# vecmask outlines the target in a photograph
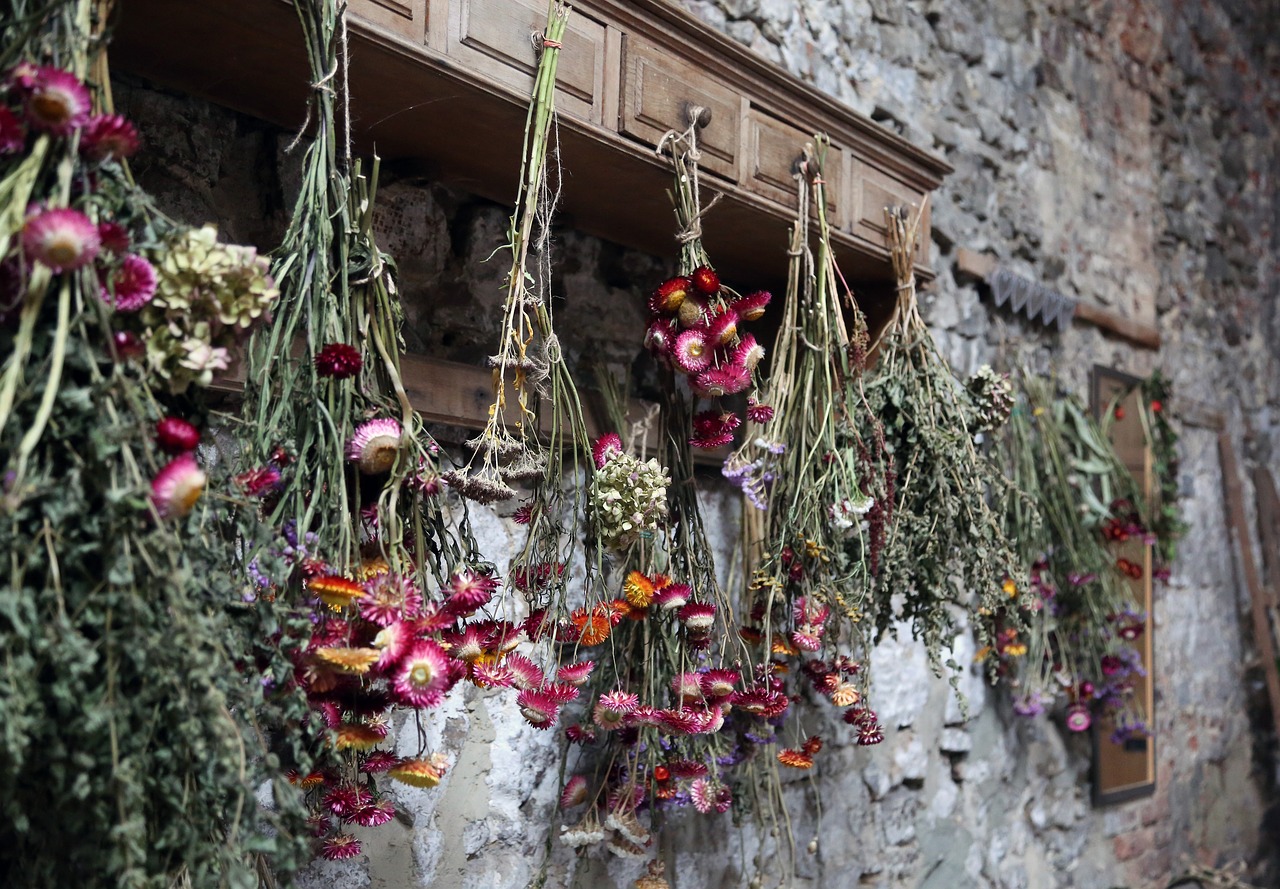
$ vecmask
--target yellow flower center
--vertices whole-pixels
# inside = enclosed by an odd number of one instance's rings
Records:
[[[425,686],[430,684],[434,677],[434,672],[429,665],[424,663],[416,665],[411,671],[410,676],[411,683],[416,686]]]

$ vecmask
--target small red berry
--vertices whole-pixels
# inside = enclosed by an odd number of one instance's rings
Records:
[[[195,426],[183,419],[169,416],[162,419],[157,423],[156,432],[156,441],[160,448],[167,453],[174,455],[179,455],[194,450],[200,441],[200,432]]]
[[[1123,406],[1117,405],[1114,411],[1114,416],[1117,421],[1123,420],[1125,417],[1125,410]]]
[[[1162,402],[1159,400],[1153,400],[1150,406],[1153,413],[1160,413],[1163,408]]]
[[[654,768],[654,777],[658,782],[663,783],[669,780],[670,776],[670,772],[668,768],[660,765]]]

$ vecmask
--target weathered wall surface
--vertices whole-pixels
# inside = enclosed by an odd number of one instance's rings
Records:
[[[683,0],[691,12],[946,159],[957,169],[934,198],[932,234],[940,275],[924,302],[943,350],[961,372],[1020,356],[1058,373],[1080,392],[1095,362],[1142,374],[1161,366],[1181,395],[1225,412],[1238,445],[1251,427],[1250,457],[1280,471],[1279,307],[1280,51],[1274,38],[1280,10],[1275,0],[1094,2],[907,0]],[[1158,791],[1149,799],[1099,810],[1089,805],[1087,745],[1047,720],[1018,718],[974,676],[966,676],[969,722],[911,642],[887,642],[876,652],[874,706],[886,721],[886,741],[877,748],[853,748],[834,725],[817,771],[823,821],[808,781],[790,786],[796,837],[801,850],[796,887],[1101,887],[1161,885],[1185,855],[1214,863],[1249,859],[1264,843],[1259,826],[1274,782],[1267,759],[1255,758],[1249,713],[1258,685],[1248,679],[1242,592],[1226,531],[1215,432],[1187,427],[1181,448],[1183,505],[1192,526],[1170,584],[1155,592]],[[545,843],[559,765],[551,736],[531,730],[508,700],[472,690],[425,723],[429,738],[456,763],[441,789],[396,788],[402,819],[365,834],[367,854],[349,863],[316,866],[305,886],[519,887],[530,881]],[[270,246],[283,226],[294,163],[280,153],[289,137],[212,106],[136,86],[120,89],[120,105],[148,136],[140,177],[171,213],[193,222],[216,219],[230,237]],[[410,350],[475,361],[492,348],[502,268],[483,259],[502,241],[505,210],[437,186],[406,179],[383,188],[385,247],[400,259]],[[670,264],[565,231],[557,252],[564,343],[572,361],[595,356],[625,367],[639,351],[643,294]],[[1052,334],[994,307],[977,283],[957,275],[953,258],[960,247],[991,252],[1019,272],[1068,294],[1159,324],[1165,344],[1158,354],[1137,350],[1086,325]],[[735,831],[726,816],[680,822],[668,854],[674,886],[746,886],[754,855],[772,853],[771,839]],[[563,851],[555,854],[546,886],[627,886],[637,873],[631,861],[572,865]],[[485,554],[501,563],[516,540],[516,525],[501,515],[473,509]],[[709,497],[722,550],[729,547],[736,507],[722,490]],[[957,659],[968,662],[973,643],[960,638]]]

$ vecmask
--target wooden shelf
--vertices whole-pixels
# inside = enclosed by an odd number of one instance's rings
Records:
[[[574,5],[562,52],[557,100],[564,181],[561,222],[579,230],[658,255],[675,255],[674,221],[669,200],[670,166],[653,149],[665,131],[686,127],[687,105],[704,105],[713,115],[702,133],[704,185],[726,196],[707,216],[705,244],[725,279],[745,287],[766,286],[784,277],[789,223],[793,213],[792,166],[812,133],[825,132],[834,145],[825,168],[841,268],[863,299],[888,299],[891,268],[883,237],[885,204],[919,203],[950,169],[945,163],[789,75],[663,0],[588,0]],[[514,198],[528,93],[532,86],[535,55],[531,35],[545,23],[545,0],[350,0],[352,122],[359,151],[375,150],[387,161],[416,166],[441,182],[507,204]],[[295,130],[304,120],[308,80],[300,29],[291,5],[281,0],[120,0],[112,59],[123,70]],[[926,237],[917,261],[920,279],[930,280]]]

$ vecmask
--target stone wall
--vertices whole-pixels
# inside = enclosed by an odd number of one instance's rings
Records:
[[[1223,412],[1241,453],[1280,472],[1279,308],[1280,50],[1263,23],[1280,21],[1276,0],[1089,2],[915,0],[683,0],[692,13],[947,160],[957,169],[934,197],[932,234],[939,277],[923,301],[943,351],[963,374],[985,361],[1027,360],[1083,391],[1095,362],[1143,375],[1161,366],[1180,397]],[[888,640],[874,655],[875,707],[886,721],[886,742],[875,748],[850,747],[833,725],[817,773],[822,819],[809,781],[788,786],[799,856],[795,887],[1104,887],[1161,885],[1185,855],[1214,865],[1251,859],[1265,843],[1259,828],[1275,783],[1267,737],[1250,729],[1259,693],[1242,608],[1248,605],[1225,524],[1216,431],[1186,426],[1181,447],[1183,505],[1191,527],[1169,585],[1157,588],[1155,604],[1157,791],[1148,799],[1098,810],[1089,805],[1087,744],[1047,719],[1014,717],[1000,695],[967,675],[968,722],[915,644]],[[521,887],[537,873],[559,784],[553,738],[529,728],[509,701],[470,689],[424,725],[433,742],[456,761],[441,789],[396,789],[401,819],[365,835],[367,854],[351,862],[315,866],[305,886]],[[271,246],[282,228],[296,162],[281,151],[289,136],[210,105],[123,83],[117,99],[149,139],[138,174],[169,211],[190,222],[218,221],[229,237]],[[400,260],[410,350],[472,361],[492,348],[503,268],[484,259],[503,240],[504,208],[406,177],[381,191],[388,249]],[[627,367],[638,352],[645,292],[672,264],[565,231],[557,248],[562,337],[572,362],[591,357]],[[1159,353],[1139,350],[1083,324],[1051,333],[992,305],[983,287],[955,271],[958,247],[990,252],[1019,272],[1072,296],[1158,323],[1164,342]],[[773,838],[735,830],[724,817],[680,821],[668,853],[674,887],[746,886],[754,856],[774,854]],[[557,850],[545,886],[626,887],[638,872],[631,862],[574,862]],[[483,550],[500,563],[516,541],[516,525],[496,512],[472,509]],[[726,560],[737,506],[712,480],[707,501]],[[973,643],[961,636],[956,656],[967,664]]]

